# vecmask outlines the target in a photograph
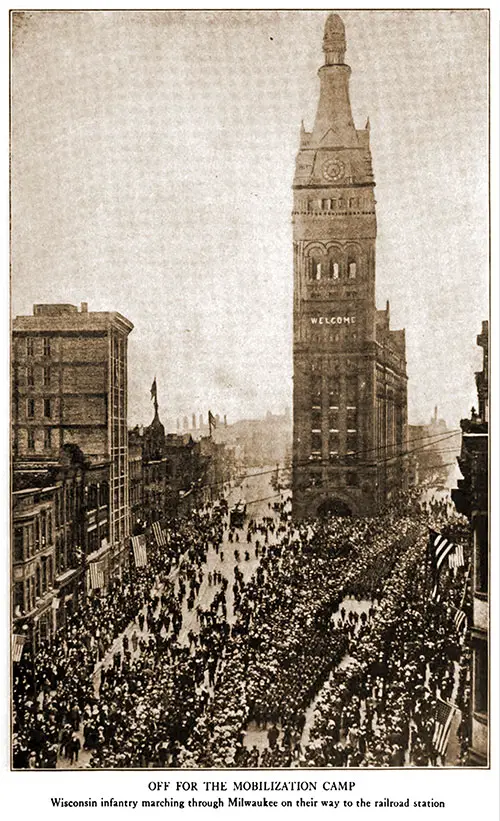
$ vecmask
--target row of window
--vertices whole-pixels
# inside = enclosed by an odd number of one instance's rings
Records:
[[[53,562],[52,557],[42,557],[41,563],[37,565],[34,575],[29,576],[25,581],[16,581],[14,584],[14,612],[15,616],[20,616],[31,611],[35,608],[37,600],[41,598],[53,585],[54,573]]]
[[[314,371],[310,377],[310,389],[311,407],[320,407],[325,399],[328,406],[338,408],[342,403],[348,409],[357,408],[358,388],[358,376],[346,377],[345,381],[344,396],[344,403],[341,402],[341,384],[338,376],[328,376],[323,386],[323,377],[319,371]]]
[[[299,203],[299,209],[309,211],[315,211],[319,210],[323,211],[346,210],[347,208],[355,210],[363,208],[367,205],[361,197],[356,196],[352,197],[320,198],[308,200],[302,199]]]
[[[87,510],[93,510],[99,507],[107,506],[109,502],[109,486],[107,482],[103,482],[98,485],[91,484],[86,489],[86,504]]]
[[[314,473],[309,477],[308,482],[308,487],[322,487],[324,483],[323,476],[319,473]],[[353,472],[348,472],[345,476],[346,485],[353,487],[358,486],[359,482],[357,474]]]
[[[34,522],[21,526],[14,527],[14,561],[23,561],[32,557],[48,545],[52,544],[53,535],[52,516],[50,512],[43,511],[35,518]]]
[[[336,281],[342,279],[355,280],[357,273],[357,263],[352,260],[348,261],[346,269],[337,262],[333,260],[325,262],[313,257],[307,259],[307,276],[309,280],[318,281],[325,279]]]
[[[36,343],[39,341],[27,336],[25,341],[26,349],[26,355],[31,357],[40,352],[39,346]],[[41,351],[42,355],[47,357],[51,355],[51,339],[44,337],[42,340],[42,346]]]
[[[327,446],[329,456],[332,460],[339,456],[346,455],[355,455],[357,447],[357,429],[347,429],[345,436],[345,448],[343,447],[339,429],[329,429],[328,434]],[[321,460],[323,452],[323,436],[321,430],[311,430],[311,441],[310,460]]]
[[[50,387],[51,383],[52,376],[51,367],[46,366],[42,368],[42,383],[43,387]],[[26,369],[26,386],[30,388],[35,387],[35,368],[32,366],[28,366]]]
[[[37,403],[34,397],[28,397],[26,401],[26,415],[28,419],[35,417],[36,411],[36,407]],[[48,419],[52,418],[52,400],[49,398],[43,398],[43,416]]]

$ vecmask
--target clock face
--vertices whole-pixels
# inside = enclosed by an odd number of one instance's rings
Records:
[[[322,172],[325,179],[333,182],[341,180],[343,178],[345,171],[345,165],[341,160],[337,159],[330,159],[325,161],[322,167]]]

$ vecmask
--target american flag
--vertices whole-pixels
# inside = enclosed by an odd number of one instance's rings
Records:
[[[90,588],[95,589],[104,588],[104,563],[101,561],[97,562],[91,562],[89,566],[89,572]]]
[[[144,535],[132,536],[132,544],[136,568],[147,566],[147,555],[145,537]]]
[[[449,541],[447,538],[433,530],[430,530],[429,535],[429,547],[432,564],[438,574],[444,561],[449,554],[456,549],[455,544]]]
[[[465,562],[464,557],[464,550],[463,545],[456,545],[455,550],[448,555],[448,560],[449,568],[455,568],[464,566]]]
[[[434,730],[433,738],[432,742],[435,750],[442,756],[446,754],[450,733],[452,720],[456,711],[456,707],[438,698],[436,708]]]
[[[12,637],[12,656],[13,662],[20,662],[22,657],[23,650],[26,639],[26,637],[15,633]]]
[[[463,631],[464,633],[467,629],[467,617],[465,613],[462,609],[457,608],[453,608],[454,612],[454,621],[457,632]]]
[[[431,599],[435,601],[439,601],[438,592],[439,577],[442,564],[452,551],[454,551],[456,546],[440,533],[430,529],[429,531],[428,550],[430,557],[433,570],[434,580],[434,584],[431,593]]]
[[[166,545],[165,533],[162,529],[159,522],[154,522],[152,526],[154,536],[156,543],[158,547],[162,547]]]

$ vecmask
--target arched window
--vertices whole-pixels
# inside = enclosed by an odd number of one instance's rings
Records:
[[[357,278],[356,277],[356,262],[354,261],[349,261],[348,266],[348,278],[352,280]]]
[[[311,278],[318,281],[321,280],[322,266],[320,261],[315,258],[311,259]]]
[[[337,280],[339,279],[340,270],[339,263],[334,261],[335,260],[330,260],[329,273],[330,279]]]

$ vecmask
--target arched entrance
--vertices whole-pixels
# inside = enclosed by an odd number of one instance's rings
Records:
[[[330,498],[325,500],[318,506],[317,513],[318,516],[324,518],[331,516],[352,516],[352,511],[348,504],[342,500],[337,498]]]

